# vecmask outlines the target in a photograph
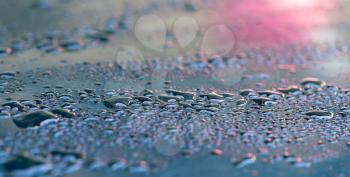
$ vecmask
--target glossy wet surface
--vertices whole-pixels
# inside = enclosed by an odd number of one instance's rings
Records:
[[[169,62],[150,73],[148,68],[131,71],[126,68],[137,68],[139,63],[129,62],[93,64],[89,63],[69,65],[16,73],[10,72],[2,73],[3,92],[2,99],[2,122],[10,130],[2,132],[2,136],[7,136],[1,142],[1,148],[4,152],[2,160],[5,164],[10,162],[15,164],[24,163],[14,158],[20,155],[33,160],[40,162],[39,166],[34,164],[29,166],[32,173],[54,175],[69,173],[80,175],[82,169],[91,173],[106,173],[110,175],[117,173],[166,176],[216,174],[224,176],[228,173],[259,175],[271,174],[268,169],[285,168],[298,175],[318,174],[317,166],[332,164],[347,158],[349,151],[348,139],[349,111],[348,104],[350,97],[346,83],[333,82],[330,76],[327,81],[316,78],[303,78],[304,74],[298,65],[297,73],[285,73],[288,78],[279,78],[275,73],[247,70],[245,74],[237,73],[227,78],[241,77],[233,82],[227,82],[216,78],[216,74],[227,76],[226,70],[235,68],[222,62],[222,68],[208,70],[205,68],[195,71],[185,63],[182,70],[168,70],[173,66],[178,66],[178,63]],[[4,166],[5,171],[20,175],[24,173]],[[334,173],[329,166],[324,173]],[[276,176],[285,174],[277,171]],[[203,172],[204,167],[209,173]]]

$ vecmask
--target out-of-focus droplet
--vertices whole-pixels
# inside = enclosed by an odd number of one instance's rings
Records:
[[[188,45],[194,40],[199,29],[199,26],[196,20],[195,19],[190,17],[184,16],[185,17],[181,17],[176,20],[173,27],[174,33],[179,44],[182,48],[184,48]]]
[[[157,151],[163,155],[167,156],[171,156],[175,155],[181,151],[184,146],[184,141],[180,138],[174,141],[166,140],[162,138],[158,138],[155,142],[155,147]]]
[[[233,32],[225,25],[218,25],[216,26],[210,27],[205,33],[203,39],[201,47],[202,51],[202,53],[208,56],[209,57],[211,57],[215,55],[219,55],[224,56],[230,53],[234,46],[236,42],[235,39]]]
[[[162,19],[157,16],[153,15],[146,15],[139,18],[140,19],[136,22],[135,29],[135,34],[138,40],[145,46],[158,52],[162,52],[165,44],[166,38],[166,26]]]
[[[239,160],[234,162],[234,165],[238,168],[242,168],[248,165],[252,164],[256,162],[256,156],[254,154],[250,153],[247,154],[242,158]]]

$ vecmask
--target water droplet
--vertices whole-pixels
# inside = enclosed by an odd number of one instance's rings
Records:
[[[162,19],[155,15],[145,15],[138,19],[138,20],[135,25],[135,34],[138,40],[145,46],[158,52],[162,52],[166,41],[166,30],[167,32],[166,26]]]
[[[321,120],[325,120],[332,119],[334,115],[334,113],[326,111],[316,110],[311,110],[313,111],[309,111],[304,114],[313,118]]]
[[[224,56],[230,53],[234,46],[236,41],[233,32],[225,25],[218,25],[216,26],[210,27],[205,33],[202,41],[202,45],[201,49],[204,55],[209,56],[207,57],[212,57],[216,55]]]
[[[239,160],[234,162],[233,164],[238,168],[242,168],[248,165],[252,164],[256,162],[256,156],[253,154],[251,153],[246,154],[243,158],[242,158]]]
[[[195,38],[199,29],[199,26],[197,22],[194,18],[185,16],[177,19],[174,24],[173,28],[175,36],[179,44],[182,48],[184,48],[192,42]]]

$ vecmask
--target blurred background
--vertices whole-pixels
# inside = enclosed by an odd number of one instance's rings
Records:
[[[1,0],[0,5],[0,45],[2,49],[12,46],[12,53],[23,46],[21,41],[29,36],[35,36],[41,40],[35,44],[41,46],[42,36],[56,34],[64,34],[64,40],[74,40],[79,44],[88,33],[118,26],[113,39],[109,40],[99,33],[92,38],[108,41],[107,45],[103,44],[101,48],[97,48],[77,53],[67,53],[57,56],[45,55],[35,50],[29,50],[24,54],[10,56],[11,60],[2,61],[2,69],[13,69],[22,70],[27,68],[31,69],[35,66],[50,66],[55,65],[68,58],[75,58],[67,62],[115,60],[120,46],[137,46],[145,57],[152,57],[154,53],[145,50],[135,36],[134,30],[135,24],[140,17],[149,14],[153,14],[160,18],[166,24],[167,36],[176,20],[183,15],[193,18],[199,26],[199,32],[195,41],[201,42],[202,37],[209,28],[216,25],[225,25],[234,33],[234,49],[247,46],[251,47],[264,47],[287,46],[294,44],[301,46],[305,43],[317,43],[321,49],[339,42],[346,43],[350,30],[348,14],[350,13],[350,0],[283,0],[279,1],[269,0],[247,0],[243,2],[236,0],[136,0],[131,1],[125,0],[105,0],[101,1],[91,0]],[[166,56],[177,56],[201,50],[199,46],[194,43],[184,51],[177,46],[167,51]],[[155,22],[149,21],[146,26],[156,31],[158,27]],[[49,52],[54,53],[55,49],[49,48]],[[213,34],[211,40],[216,40]],[[220,43],[222,39],[218,39]],[[165,44],[170,46],[173,44]]]
[[[4,0],[0,2],[1,11],[0,14],[0,43],[5,44],[11,39],[17,38],[26,33],[31,33],[38,34],[50,31],[64,30],[66,31],[89,26],[96,27],[103,25],[108,18],[113,17],[119,19],[127,17],[135,17],[149,13],[155,13],[165,18],[169,18],[181,14],[190,14],[196,17],[202,25],[221,23],[226,23],[235,29],[243,42],[275,42],[303,40],[311,38],[315,40],[342,39],[348,35],[349,27],[349,21],[348,17],[350,9],[348,0],[284,0],[280,1],[264,0],[248,0],[243,3],[236,0],[185,0],[167,0],[163,1],[155,0],[136,0],[132,1],[122,0],[106,0],[102,1],[86,0],[30,0],[26,1],[18,0]]]

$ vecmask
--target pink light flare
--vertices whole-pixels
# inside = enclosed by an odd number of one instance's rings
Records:
[[[233,29],[238,40],[242,44],[288,44],[290,43],[306,41],[310,39],[308,35],[313,29],[322,27],[328,25],[330,21],[327,16],[327,12],[332,8],[333,4],[331,0],[283,0],[279,1],[275,0],[246,0],[242,1],[234,0],[221,0],[226,3],[217,3],[219,4],[216,9],[218,16],[217,22],[228,24]]]

